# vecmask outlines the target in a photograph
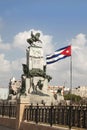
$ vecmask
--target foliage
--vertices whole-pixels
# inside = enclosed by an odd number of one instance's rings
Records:
[[[69,94],[71,93],[64,95],[64,99],[67,100],[72,100],[74,102],[79,102],[82,98],[80,96],[73,94]]]

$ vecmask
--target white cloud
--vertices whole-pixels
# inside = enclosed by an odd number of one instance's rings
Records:
[[[72,38],[71,44],[74,46],[79,48],[84,47],[87,42],[86,35],[81,33],[79,34],[73,39]]]
[[[7,84],[8,86],[8,83],[11,77],[15,76],[15,77],[20,79],[21,77],[22,72],[23,74],[22,69],[22,63],[25,63],[25,58],[17,59],[13,61],[7,60],[6,59],[5,55],[4,54],[0,54],[0,87],[2,85],[6,85]]]
[[[79,33],[81,34],[79,34],[74,38],[71,40],[70,44],[72,44],[72,63],[73,79],[73,86],[76,87],[79,85],[87,85],[87,79],[86,81],[87,77],[86,79],[87,75],[87,60],[86,62],[87,56],[87,38],[85,34]],[[70,82],[69,84],[70,80],[70,58],[67,58],[61,61],[57,62],[51,66],[55,66],[54,67],[54,70],[52,70],[53,67],[50,67],[49,69],[49,73],[50,71],[52,75],[54,80],[53,83],[56,84],[54,83],[58,84],[62,84],[63,86],[63,82],[67,81],[67,85],[69,86]]]
[[[87,65],[87,61],[86,63],[87,55],[87,38],[85,34],[80,33],[72,39],[71,40],[68,44],[72,44],[72,51],[73,75],[73,86],[76,87],[79,85],[87,85],[86,77],[87,73],[87,69],[86,71]],[[43,32],[39,30],[37,30],[31,29],[31,30],[18,33],[15,37],[14,35],[13,46],[13,48],[18,49],[15,52],[15,54],[18,50],[20,55],[20,50],[26,50],[26,49],[29,45],[26,41],[27,38],[30,38],[31,32],[32,30],[35,35],[36,32],[40,32],[40,40],[42,40],[42,42],[41,46],[43,46],[44,54],[45,54],[44,56],[45,58],[45,55],[50,53],[56,50],[53,49],[55,48],[52,40],[52,36],[43,34]],[[70,58],[65,58],[67,59],[62,60],[51,65],[47,65],[47,74],[51,75],[53,78],[53,79],[50,83],[50,84],[57,85],[64,85],[66,81],[66,86],[69,86],[70,82]],[[15,57],[15,60],[6,60],[6,55],[4,54],[0,54],[0,72],[3,78],[3,79],[1,78],[4,82],[4,79],[8,79],[12,78],[9,76],[15,75],[16,78],[21,77],[22,71],[22,63],[25,63],[26,57],[24,52],[24,58],[19,55],[21,57],[19,59],[18,55],[16,59]],[[0,39],[0,44],[2,45],[3,42],[1,38]],[[8,48],[12,47],[8,44],[8,45],[7,49]],[[3,47],[0,48],[4,48],[6,44],[4,45],[3,43]],[[40,44],[39,42],[38,44]],[[62,46],[64,46],[63,44]],[[58,49],[57,47],[56,49]]]
[[[3,73],[3,72],[6,73],[14,71],[18,71],[21,70],[22,63],[25,63],[25,58],[17,59],[13,61],[7,60],[5,59],[5,55],[4,54],[0,54],[0,73],[4,74]]]
[[[8,76],[12,76],[10,75],[15,74],[16,77],[18,77],[18,73],[20,73],[19,77],[21,76],[22,72],[21,73],[22,69],[22,63],[25,63],[25,58],[27,57],[23,58],[24,57],[18,58],[17,56],[17,59],[13,60],[6,60],[6,55],[4,54],[0,54],[0,71],[3,78],[3,82],[5,77],[5,79],[11,78]],[[27,47],[29,46],[27,42],[26,41],[27,38],[30,38],[31,33],[31,29],[30,31],[26,31],[18,33],[15,37],[14,35],[13,46],[13,48],[17,48],[17,50],[18,51],[19,51],[19,54],[20,54],[20,50],[19,50],[18,49],[26,50]],[[43,43],[42,45],[45,51],[45,55],[46,54],[52,51],[53,49],[53,45],[51,45],[52,37],[48,35],[44,35],[40,30],[36,30],[32,29],[33,33],[36,34],[34,33],[39,32],[41,33],[41,37],[40,37]],[[0,37],[0,49],[11,49],[12,45],[11,47],[8,43],[7,45],[3,43],[2,39]],[[49,52],[48,50],[49,47]],[[3,76],[4,74],[4,78]],[[15,52],[16,54],[16,51]]]
[[[30,32],[25,31],[23,32],[18,33],[14,38],[13,44],[13,48],[14,47],[22,49],[26,49],[25,48],[27,45],[26,39],[29,37],[30,33]]]
[[[9,61],[5,59],[5,55],[4,54],[0,54],[0,73],[4,74],[2,73],[5,72],[9,72],[10,70],[10,62]]]
[[[7,87],[8,86],[7,82],[8,84],[10,74],[10,70],[11,64],[10,66],[10,61],[6,60],[5,58],[5,54],[0,54],[0,87],[4,87],[3,86]]]
[[[46,35],[43,34],[42,31],[38,30],[31,29],[31,30],[18,33],[14,38],[13,44],[13,48],[14,47],[22,49],[25,49],[28,45],[29,47],[29,45],[26,40],[31,37],[31,32],[32,30],[34,34],[38,32],[40,32],[40,38],[43,44],[44,45],[42,45],[45,51],[45,55],[48,51],[48,53],[53,51],[52,38],[52,36]],[[38,43],[36,44],[40,44],[42,43]],[[49,47],[49,51],[48,49]]]
[[[78,34],[80,35],[77,35],[73,42],[73,62],[74,74],[73,74],[75,78],[74,79],[76,78],[77,79],[77,83],[78,81],[80,85],[82,81],[82,84],[84,81],[84,84],[82,85],[87,84],[86,78],[87,72],[87,68],[86,70],[87,66],[87,60],[86,62],[87,56],[87,40],[86,35],[82,34]]]
[[[20,58],[22,59],[18,59],[16,60],[11,62],[11,69],[15,71],[19,71],[22,70],[22,64],[25,63],[25,58]]]

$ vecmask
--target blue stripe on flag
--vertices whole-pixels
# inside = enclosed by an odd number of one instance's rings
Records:
[[[54,63],[58,61],[67,57],[69,56],[62,54],[63,51],[69,47],[70,46],[66,46],[66,47],[61,48],[57,50],[52,54],[46,56],[46,63],[49,64]]]
[[[61,58],[59,58],[55,60],[45,62],[48,64],[51,64],[56,62],[67,57],[68,56],[64,56]]]

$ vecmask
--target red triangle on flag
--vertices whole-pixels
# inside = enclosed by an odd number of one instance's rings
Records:
[[[64,49],[61,53],[62,54],[66,56],[71,56],[71,46],[68,46],[68,47]]]

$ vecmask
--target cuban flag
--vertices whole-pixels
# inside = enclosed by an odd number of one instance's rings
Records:
[[[46,62],[47,64],[51,64],[56,62],[67,57],[71,56],[71,45],[69,45],[67,46],[57,50],[52,54],[46,56]]]

